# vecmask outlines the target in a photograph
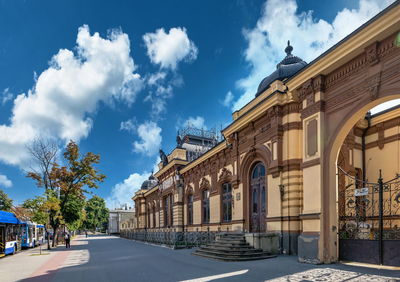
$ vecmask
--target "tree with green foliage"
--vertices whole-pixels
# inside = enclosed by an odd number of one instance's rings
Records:
[[[46,194],[48,201],[48,207],[50,211],[50,224],[56,237],[58,230],[61,224],[65,224],[71,226],[75,225],[77,221],[82,219],[82,213],[84,205],[85,195],[88,191],[87,188],[98,188],[98,183],[104,181],[105,176],[95,169],[94,165],[99,163],[101,157],[90,152],[83,155],[80,154],[78,145],[74,142],[70,141],[63,154],[65,165],[60,167],[55,161],[48,165],[42,165],[42,170],[38,173],[34,171],[29,172],[27,176],[35,180],[38,186],[46,188]],[[44,154],[41,154],[43,159],[47,162],[51,159]],[[43,152],[47,152],[44,148]],[[43,147],[39,146],[40,150]],[[49,154],[50,157],[54,154]]]
[[[86,216],[86,220],[84,221],[84,225],[86,229],[89,229],[94,231],[98,228],[102,229],[104,231],[107,225],[108,219],[108,214],[109,212],[107,208],[106,209],[106,204],[104,199],[98,196],[94,196],[86,202],[86,208],[85,206]]]
[[[22,205],[22,207],[26,209],[29,212],[31,220],[37,223],[42,224],[47,224],[49,220],[48,205],[47,200],[45,197],[41,196],[37,196],[34,198],[25,200]]]
[[[2,190],[0,188],[0,210],[5,211],[11,211],[11,209],[13,205],[13,200],[9,198],[7,194]]]

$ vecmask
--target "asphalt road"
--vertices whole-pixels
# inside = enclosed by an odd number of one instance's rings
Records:
[[[75,240],[67,259],[56,271],[35,277],[35,281],[66,281],[71,282],[86,281],[178,281],[194,279],[198,281],[210,281],[214,278],[223,277],[217,281],[263,281],[271,279],[278,281],[315,281],[323,277],[323,281],[388,281],[390,276],[400,278],[400,271],[370,269],[339,264],[325,265],[313,265],[298,263],[296,256],[285,256],[264,260],[245,262],[224,262],[212,260],[191,255],[193,250],[188,249],[180,250],[174,250],[110,236],[92,236],[87,239],[82,237]],[[208,276],[222,275],[215,277]]]

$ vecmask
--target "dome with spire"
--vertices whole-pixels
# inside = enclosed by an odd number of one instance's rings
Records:
[[[286,56],[276,67],[277,69],[271,74],[263,79],[259,85],[256,95],[256,97],[258,96],[270,86],[270,84],[276,80],[283,80],[289,78],[295,74],[305,66],[308,64],[300,58],[291,54],[293,48],[290,44],[289,40],[286,49],[285,47]]]
[[[153,172],[152,172],[148,179],[143,182],[141,186],[141,190],[149,190],[155,187],[158,183],[157,179],[154,177]]]

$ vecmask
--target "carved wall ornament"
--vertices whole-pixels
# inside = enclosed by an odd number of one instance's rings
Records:
[[[379,95],[379,89],[381,81],[381,72],[378,73],[366,79],[367,86],[367,90],[369,93],[371,100],[375,100]]]
[[[316,95],[312,94],[309,94],[306,99],[307,103],[307,106],[309,106],[314,103],[315,98],[314,96]]]
[[[300,100],[304,100],[306,99],[308,95],[313,94],[313,90],[312,79],[310,79],[304,83],[299,91],[299,94]]]
[[[208,189],[211,187],[209,180],[207,178],[203,177],[201,180],[199,188],[201,189],[199,190],[203,190]]]
[[[229,182],[232,180],[232,172],[229,170],[225,168],[223,168],[219,176],[218,182],[220,183]]]
[[[325,89],[325,76],[321,75],[318,76],[312,79],[313,87],[314,94],[316,92],[323,92]]]
[[[185,194],[188,195],[195,193],[194,192],[194,190],[192,186],[190,185],[189,184],[186,188]]]
[[[372,66],[378,63],[379,62],[378,51],[378,42],[375,42],[369,46],[365,49],[367,58],[367,60],[370,66]]]
[[[307,102],[307,106],[308,106],[314,103],[315,99],[315,93],[317,92],[324,91],[325,89],[325,77],[322,75],[317,76],[317,77],[310,79],[304,83],[299,91],[300,95],[299,95],[301,100],[306,100]]]
[[[248,153],[249,153],[249,157],[250,155],[253,159],[254,158],[257,156],[257,152],[255,147],[251,147]]]

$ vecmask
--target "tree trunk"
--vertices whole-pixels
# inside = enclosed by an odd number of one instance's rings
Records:
[[[58,242],[58,226],[54,226],[53,229],[53,236],[52,247],[56,247],[57,246],[56,242]]]
[[[50,237],[48,231],[47,224],[45,224],[45,230],[46,238],[45,236],[47,243],[47,249],[49,250],[51,249],[50,244]]]

